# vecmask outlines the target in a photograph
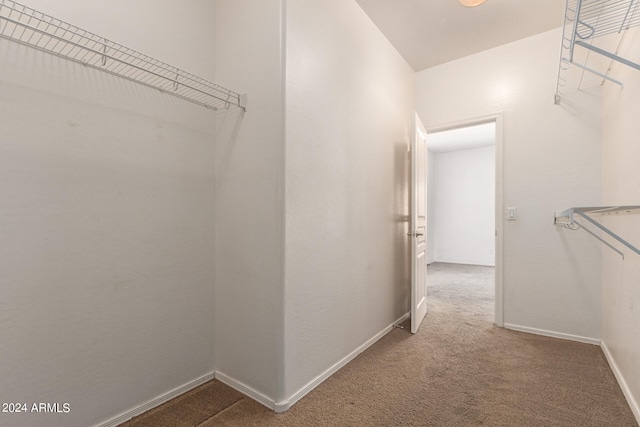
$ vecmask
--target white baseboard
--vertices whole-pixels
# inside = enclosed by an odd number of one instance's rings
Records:
[[[640,425],[640,407],[637,400],[636,400],[616,362],[604,341],[601,342],[601,347],[605,356],[614,375],[617,380],[626,399],[637,421]]]
[[[308,383],[289,398],[279,402],[275,402],[263,394],[220,372],[216,372],[215,378],[251,398],[261,404],[277,413],[281,413],[285,412],[289,409],[299,400],[332,375],[389,332],[398,324],[410,317],[410,313],[406,313],[390,325],[386,327],[349,354]]]
[[[399,318],[394,322],[383,329],[357,348],[308,383],[285,401],[279,402],[275,408],[275,411],[279,413],[287,411],[290,408],[299,400],[332,375],[360,354],[393,329],[395,325],[401,323],[410,317],[410,311]]]
[[[214,373],[212,372],[161,395],[147,402],[106,421],[96,425],[96,427],[114,427],[127,421],[134,417],[139,415],[164,403],[214,378]]]
[[[434,260],[429,263],[428,261],[428,265],[434,263],[448,264],[463,265],[475,266],[488,267],[495,267],[495,262],[491,263],[474,262],[464,261],[457,261],[451,260],[447,261],[443,260]]]
[[[504,328],[516,331],[523,332],[550,337],[585,343],[600,346],[601,341],[598,339],[563,333],[533,328],[505,323]]]
[[[407,313],[386,327],[307,384],[289,398],[280,402],[276,402],[250,387],[219,371],[213,372],[170,391],[109,420],[96,425],[96,427],[114,427],[164,403],[214,378],[233,388],[277,413],[281,413],[287,411],[299,400],[341,368],[360,354],[393,329],[397,325],[410,317],[410,313]]]
[[[272,400],[263,394],[237,380],[219,371],[216,371],[215,378],[238,391],[270,409],[276,411],[277,404]]]
[[[160,405],[214,378],[217,379],[277,413],[285,412],[292,407],[295,403],[332,375],[347,364],[393,329],[395,325],[401,323],[410,317],[410,313],[407,313],[383,329],[357,348],[312,380],[286,400],[276,402],[259,392],[219,371],[210,373],[174,389],[107,421],[97,424],[96,427],[114,427],[128,420]],[[574,341],[601,346],[608,362],[636,418],[640,424],[640,408],[605,343],[597,339],[510,324],[503,324],[506,329]]]
[[[504,327],[512,330],[563,339],[596,345],[600,346],[611,369],[638,423],[640,424],[640,405],[634,396],[616,362],[604,341],[597,339],[549,331],[509,324],[505,324]]]

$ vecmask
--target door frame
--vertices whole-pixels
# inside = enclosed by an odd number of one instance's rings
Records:
[[[504,205],[504,122],[503,111],[493,114],[467,119],[445,124],[425,125],[427,133],[427,149],[428,147],[428,135],[431,133],[476,125],[491,122],[495,122],[495,216],[495,318],[494,323],[500,327],[504,327],[504,223],[505,214]]]

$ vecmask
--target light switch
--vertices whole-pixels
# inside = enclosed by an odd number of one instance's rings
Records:
[[[508,207],[507,210],[507,219],[510,220],[516,220],[517,218],[517,208],[515,207]]]

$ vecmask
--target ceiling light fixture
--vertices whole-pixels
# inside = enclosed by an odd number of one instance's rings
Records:
[[[478,6],[484,3],[485,3],[486,0],[458,0],[460,4],[466,7],[468,7],[470,8]]]

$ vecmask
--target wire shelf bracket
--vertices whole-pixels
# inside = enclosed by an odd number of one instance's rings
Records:
[[[574,230],[583,229],[611,249],[617,253],[624,259],[624,253],[595,233],[576,221],[576,215],[584,219],[597,228],[636,253],[640,256],[640,250],[636,247],[591,217],[590,215],[601,214],[630,213],[633,211],[640,211],[640,206],[605,206],[603,207],[573,207],[554,214],[554,224],[567,229]]]
[[[621,46],[625,35],[629,29],[640,26],[640,0],[566,0],[560,59],[555,98],[556,105],[560,102],[561,95],[572,91],[601,86],[606,80],[622,87],[623,83],[610,76],[611,69],[616,62],[640,70],[640,65],[618,55]]]
[[[0,0],[0,37],[8,39],[40,50],[156,89],[207,108],[215,110],[236,107],[246,111],[246,96],[232,91],[214,83],[75,26],[11,0]]]

